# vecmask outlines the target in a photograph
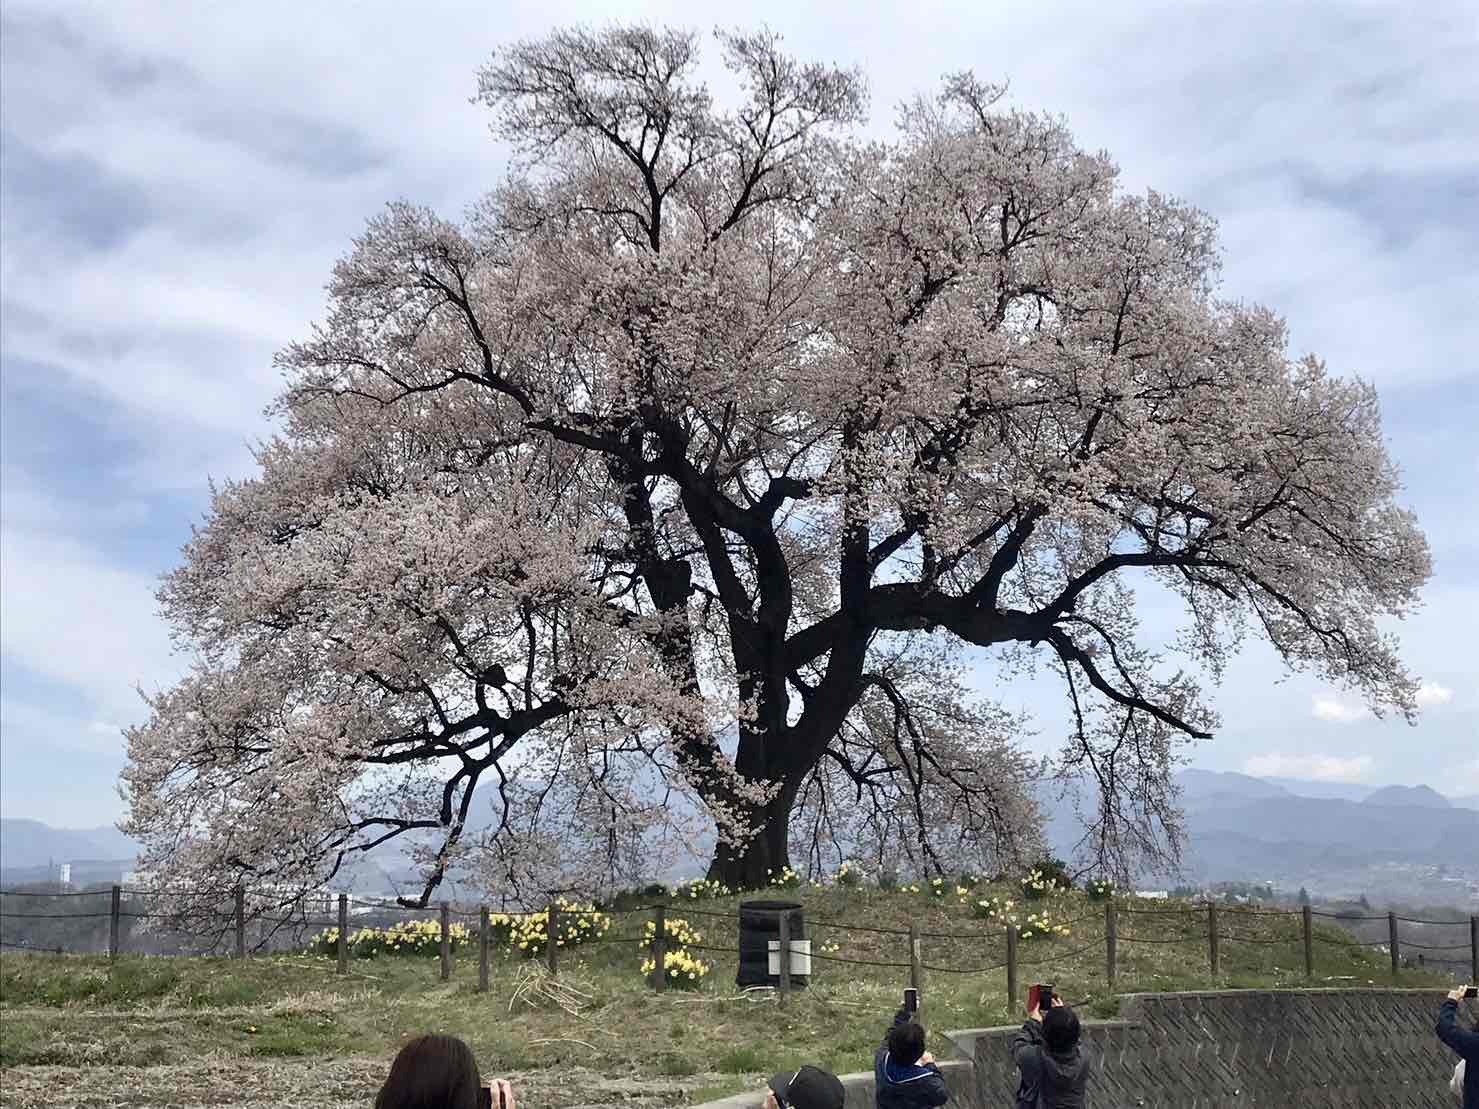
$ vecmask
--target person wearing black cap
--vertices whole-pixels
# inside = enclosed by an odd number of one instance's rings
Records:
[[[803,1065],[795,1073],[783,1072],[772,1077],[768,1084],[764,1109],[844,1109],[845,1091],[840,1080],[830,1072],[812,1065]]]

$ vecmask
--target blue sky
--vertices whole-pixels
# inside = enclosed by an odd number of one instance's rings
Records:
[[[369,216],[398,196],[456,215],[499,179],[505,156],[471,97],[477,68],[497,44],[565,22],[616,17],[707,27],[731,12],[697,5],[291,4],[219,5],[8,0],[0,20],[0,810],[68,827],[104,824],[119,816],[120,727],[143,715],[135,687],[158,688],[180,671],[151,594],[206,505],[207,480],[250,473],[249,443],[269,429],[260,414],[278,384],[270,356],[321,315],[328,270]],[[1268,302],[1288,317],[1294,347],[1379,384],[1390,445],[1434,550],[1436,571],[1423,612],[1401,629],[1409,665],[1427,681],[1420,726],[1371,719],[1341,691],[1283,673],[1267,649],[1250,644],[1215,693],[1224,730],[1194,753],[1198,766],[1388,783],[1424,781],[1453,793],[1479,793],[1479,670],[1472,627],[1479,618],[1479,265],[1479,81],[1479,27],[1470,4],[1141,4],[1060,6],[1038,3],[953,6],[750,4],[747,22],[771,24],[798,55],[863,65],[872,83],[875,127],[886,130],[895,103],[958,68],[1010,82],[1013,105],[1064,114],[1085,147],[1109,149],[1131,190],[1153,187],[1202,205],[1222,222],[1224,295]],[[1048,685],[991,690],[1039,716],[1038,745],[1052,747],[1062,723]]]

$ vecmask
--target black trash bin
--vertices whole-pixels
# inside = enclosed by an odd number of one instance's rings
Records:
[[[803,910],[801,904],[788,901],[757,900],[742,902],[739,907],[738,968],[736,982],[740,988],[764,985],[779,986],[779,977],[769,973],[770,944],[779,940],[780,917],[783,913],[788,919],[790,940],[794,941],[807,939]],[[792,970],[791,979],[792,988],[804,988],[809,977]]]

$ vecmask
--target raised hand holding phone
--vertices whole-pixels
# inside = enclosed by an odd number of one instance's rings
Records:
[[[1051,983],[1033,984],[1029,989],[1028,1000],[1028,1014],[1031,1019],[1041,1020],[1042,1015],[1053,1003],[1055,988]]]

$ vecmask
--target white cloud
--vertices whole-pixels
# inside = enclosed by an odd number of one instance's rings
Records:
[[[1312,700],[1312,715],[1318,719],[1340,723],[1349,723],[1363,719],[1369,714],[1364,706],[1347,704],[1331,697],[1316,697]]]
[[[1424,681],[1419,688],[1416,695],[1417,704],[1424,707],[1430,707],[1449,703],[1454,695],[1452,690],[1434,681]]]
[[[237,6],[162,5],[145,1],[11,0],[2,37],[6,139],[33,150],[60,186],[90,184],[137,200],[142,215],[98,245],[79,232],[118,215],[87,192],[10,185],[1,211],[6,376],[45,389],[56,374],[87,395],[86,407],[137,450],[89,461],[113,477],[118,511],[141,512],[128,495],[204,489],[206,474],[237,477],[251,469],[245,442],[265,428],[259,411],[279,385],[269,357],[323,311],[322,281],[366,218],[400,195],[449,215],[499,181],[505,152],[486,132],[487,112],[468,103],[478,67],[499,44],[608,14],[572,0],[505,12],[494,26],[477,5],[427,0],[419,20],[383,0],[356,4],[354,17],[280,0]],[[1472,376],[1479,339],[1471,233],[1453,213],[1479,161],[1465,118],[1476,115],[1474,42],[1457,3],[1406,11],[1355,4],[1301,7],[1074,6],[938,4],[908,19],[858,19],[854,6],[756,1],[743,22],[776,27],[797,56],[863,64],[874,90],[874,134],[887,135],[893,105],[962,66],[1011,83],[1011,106],[1064,114],[1085,148],[1106,147],[1122,164],[1127,189],[1153,186],[1208,207],[1220,219],[1227,258],[1225,294],[1261,299],[1288,316],[1295,350],[1318,349],[1337,372],[1366,374],[1387,385]],[[119,567],[125,551],[99,539],[96,505],[81,519],[11,447],[5,463],[4,652],[29,670],[66,687],[68,733],[117,746],[95,722],[137,719],[132,681],[167,682],[176,671],[145,575]],[[1303,712],[1341,723],[1367,718],[1304,675],[1275,687],[1280,665],[1256,643],[1237,659],[1217,699],[1229,719],[1222,741],[1246,750]],[[1406,627],[1404,656],[1416,669],[1448,675],[1479,597],[1463,569],[1428,592],[1429,607]],[[1457,767],[1473,749],[1458,712],[1423,722],[1425,767]],[[636,0],[622,17],[704,28],[715,13],[665,0]],[[1371,188],[1428,197],[1406,220],[1370,218]],[[1450,418],[1453,448],[1429,434],[1437,459],[1401,457],[1418,471],[1447,475],[1464,423]],[[1051,720],[1062,699],[1047,682],[1012,687]],[[1455,530],[1467,560],[1475,547],[1468,514],[1455,510],[1425,523]],[[1400,720],[1368,725],[1390,750],[1407,741]],[[141,518],[129,541],[155,538],[170,525]]]
[[[1291,777],[1326,781],[1357,782],[1365,778],[1374,763],[1372,757],[1365,755],[1346,757],[1321,754],[1294,754],[1271,752],[1249,757],[1243,764],[1244,773],[1262,777]]]
[[[98,553],[75,541],[7,529],[0,536],[6,583],[0,627],[0,646],[7,665],[18,664],[35,677],[61,684],[69,690],[71,712],[82,717],[82,726],[68,729],[69,741],[98,750],[116,751],[123,745],[117,731],[106,732],[86,725],[96,721],[137,722],[147,711],[136,691],[139,686],[151,692],[176,680],[185,667],[174,654],[167,630],[157,614],[154,579],[109,565]]]

